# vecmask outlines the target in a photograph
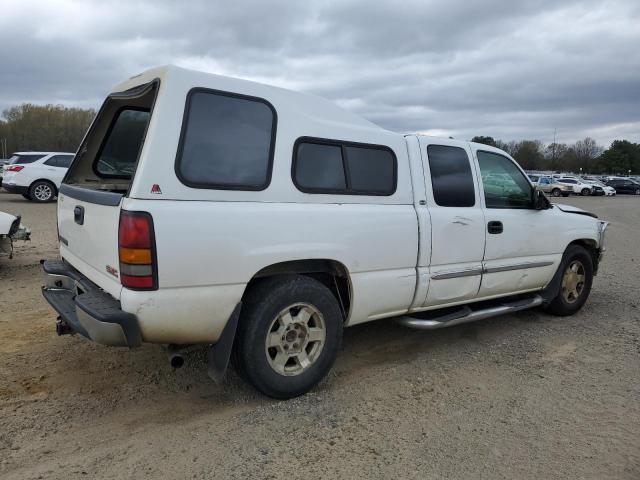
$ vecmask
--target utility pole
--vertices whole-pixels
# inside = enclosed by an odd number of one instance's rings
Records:
[[[557,147],[556,136],[557,130],[555,126],[554,128],[553,146],[552,149],[552,170],[556,171],[555,170],[557,165],[557,160],[556,156],[557,152]]]

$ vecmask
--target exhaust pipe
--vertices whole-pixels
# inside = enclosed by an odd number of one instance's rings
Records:
[[[171,367],[175,369],[181,368],[184,364],[184,358],[181,351],[179,346],[175,345],[168,345],[168,356]]]
[[[184,358],[181,353],[176,352],[174,353],[169,354],[169,357],[170,365],[175,369],[181,368],[184,364]]]

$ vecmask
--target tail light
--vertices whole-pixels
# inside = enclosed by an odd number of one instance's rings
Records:
[[[11,165],[6,168],[6,171],[17,172],[19,172],[24,169],[24,166],[22,165]]]
[[[119,251],[120,277],[121,283],[124,287],[136,290],[154,290],[158,289],[157,270],[157,264],[153,220],[150,214],[146,212],[127,211],[123,210],[120,215],[119,228]]]

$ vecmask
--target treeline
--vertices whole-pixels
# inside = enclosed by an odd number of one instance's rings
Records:
[[[505,142],[486,136],[475,136],[471,141],[485,144],[497,147],[509,153],[525,170],[545,170],[565,172],[573,172],[613,174],[623,175],[640,173],[640,144],[630,142],[626,140],[616,140],[606,149],[596,143],[594,139],[588,137],[573,144],[553,143],[546,145],[538,140],[528,140]]]
[[[4,111],[0,120],[0,159],[3,154],[10,155],[14,152],[23,151],[54,151],[75,152],[78,146],[96,113],[93,109],[68,108],[61,105],[35,105],[27,103],[10,108]]]

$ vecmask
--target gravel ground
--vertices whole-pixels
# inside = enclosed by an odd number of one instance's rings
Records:
[[[562,199],[593,212],[612,222],[608,237],[608,251],[587,304],[575,317],[555,318],[534,310],[434,332],[411,331],[384,320],[347,329],[344,347],[329,378],[307,396],[283,403],[260,396],[230,372],[225,385],[217,386],[207,378],[203,351],[191,353],[184,368],[173,372],[161,347],[149,345],[131,351],[100,346],[76,337],[54,335],[55,314],[41,297],[38,259],[56,255],[55,205],[32,204],[15,195],[0,194],[0,210],[23,214],[23,221],[33,229],[32,242],[17,246],[15,259],[0,259],[0,477],[4,479],[137,478],[451,478],[640,479],[640,248],[640,197]]]

